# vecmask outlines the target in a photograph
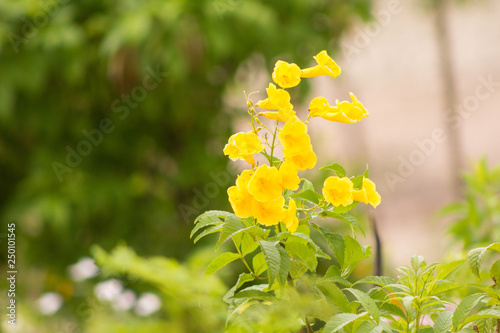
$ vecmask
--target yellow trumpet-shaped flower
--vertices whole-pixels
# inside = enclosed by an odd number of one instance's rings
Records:
[[[310,114],[312,117],[319,116],[327,120],[345,123],[356,123],[369,115],[362,103],[358,100],[354,94],[350,93],[350,96],[353,102],[342,101],[336,100],[336,106],[330,106],[324,97],[317,97],[312,100],[309,107]]]
[[[276,225],[285,218],[286,213],[283,208],[284,204],[284,196],[280,196],[275,199],[270,201],[262,202],[255,200],[252,203],[252,214],[257,220],[260,223],[267,226]]]
[[[307,133],[307,126],[295,116],[286,123],[279,133],[279,138],[283,147],[283,151],[286,161],[299,170],[304,170],[315,166],[317,159],[316,155],[313,151],[309,135]]]
[[[248,191],[248,183],[254,172],[253,170],[244,170],[237,178],[236,182],[236,186],[231,186],[228,190],[229,201],[231,205],[236,216],[243,218],[248,217],[252,215],[252,202],[255,200],[252,196]]]
[[[268,88],[266,88],[268,98],[265,99],[258,102],[256,105],[264,109],[277,110],[276,112],[262,112],[258,114],[266,117],[266,118],[285,122],[295,115],[295,111],[293,110],[293,106],[290,102],[290,96],[288,92],[283,89],[277,89],[275,85],[270,83]]]
[[[279,169],[282,179],[282,188],[294,191],[298,189],[300,181],[300,179],[298,175],[298,169],[293,165],[289,162],[285,161],[286,162],[283,162]]]
[[[362,202],[366,204],[371,204],[375,209],[381,202],[381,198],[380,194],[376,190],[376,185],[372,181],[367,178],[363,178],[362,189],[353,191],[353,199],[357,201]]]
[[[300,75],[301,77],[301,71],[298,65],[294,63],[288,63],[284,61],[278,60],[275,65],[272,75],[274,82],[283,88],[289,88],[297,86],[301,80]]]
[[[314,57],[318,65],[308,68],[301,70],[301,78],[309,78],[323,75],[327,75],[335,78],[340,75],[341,69],[333,59],[329,56],[325,50],[323,50]]]
[[[283,221],[285,224],[287,228],[292,234],[297,230],[299,223],[299,222],[296,211],[296,204],[294,200],[290,199],[287,210],[285,210],[285,216]]]
[[[353,183],[349,178],[345,177],[341,178],[332,176],[325,180],[322,192],[325,199],[334,206],[337,207],[341,205],[343,206],[347,206],[353,203]]]
[[[275,199],[279,197],[282,193],[282,177],[280,173],[276,167],[270,167],[266,165],[261,165],[263,166],[258,167],[250,179],[248,183],[248,191],[257,201],[264,202],[270,201]]]
[[[261,142],[259,137],[253,132],[241,132],[233,135],[229,138],[228,143],[224,148],[224,154],[229,156],[231,160],[243,159],[252,165],[255,165],[255,161],[253,155],[261,152],[265,147]]]

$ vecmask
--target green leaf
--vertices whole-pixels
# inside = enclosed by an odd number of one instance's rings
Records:
[[[291,259],[285,249],[278,244],[276,246],[280,254],[280,267],[278,277],[278,281],[281,286],[285,286],[287,282],[287,279],[289,271],[291,264]]]
[[[205,275],[209,275],[213,274],[221,268],[233,261],[239,258],[240,258],[239,254],[230,252],[225,252],[220,255],[213,260],[208,266],[205,272]]]
[[[222,223],[217,225],[214,225],[210,226],[205,229],[194,239],[194,244],[202,238],[208,235],[216,232],[222,229],[223,227]]]
[[[480,278],[479,273],[480,268],[484,255],[488,248],[482,247],[471,250],[471,251],[468,252],[466,259],[470,269],[475,276],[479,279]]]
[[[467,324],[476,320],[490,318],[495,318],[500,319],[500,311],[498,310],[490,309],[486,309],[481,311],[480,311],[468,317],[464,320],[463,321],[461,326],[463,326]]]
[[[329,301],[337,306],[341,311],[346,312],[350,312],[350,305],[349,301],[345,295],[338,287],[338,286],[333,283],[322,283],[317,283],[317,287],[321,292],[327,299]]]
[[[497,251],[495,252],[500,252],[500,242],[495,243],[491,244],[487,247],[488,250]]]
[[[411,259],[411,265],[414,271],[417,272],[425,263],[424,257],[419,255],[417,256],[412,256]]]
[[[361,226],[358,221],[354,216],[347,214],[344,213],[340,214],[334,212],[328,211],[323,211],[320,215],[324,217],[326,216],[329,217],[335,218],[343,221],[346,222],[351,225],[351,227],[357,230],[363,234],[363,236],[365,236],[364,232]]]
[[[253,239],[248,232],[242,232],[237,234],[233,235],[233,239],[234,239],[236,244],[239,244],[241,251],[242,255],[245,256],[250,253],[254,251],[259,247],[258,242]]]
[[[321,248],[307,235],[303,233],[299,232],[295,232],[294,235],[287,231],[287,232],[280,233],[278,237],[279,241],[285,238],[294,239],[303,239],[313,247],[315,251],[317,256],[320,257],[327,259],[331,259],[327,254],[323,252]]]
[[[256,276],[259,276],[267,270],[267,266],[264,254],[261,252],[260,252],[254,256],[252,262],[253,269]]]
[[[299,243],[295,241],[288,241],[285,246],[288,253],[292,258],[292,266],[299,265],[303,265],[312,272],[316,272],[317,263],[317,259],[314,251],[306,245]],[[298,277],[297,275],[293,277]]]
[[[299,199],[307,201],[317,205],[322,198],[321,194],[318,193],[312,190],[305,190],[291,195],[289,196],[295,199]]]
[[[477,293],[468,296],[463,299],[457,307],[454,313],[452,323],[453,323],[453,327],[455,331],[463,325],[460,325],[464,320],[469,313],[481,300],[485,295],[483,294]]]
[[[446,333],[451,329],[453,313],[449,311],[442,311],[435,320],[433,330],[434,328],[434,333]]]
[[[252,228],[255,228],[257,226],[253,226],[245,228],[245,225],[236,217],[228,217],[225,221],[222,228],[219,239],[215,246],[215,250],[217,250],[222,243],[223,243],[237,233],[242,231],[244,230],[248,230]]]
[[[223,223],[223,220],[216,216],[206,216],[206,217],[200,220],[196,220],[199,221],[194,223],[197,223],[191,232],[190,237],[191,239],[195,233],[202,228],[212,225],[221,224]]]
[[[347,280],[342,277],[340,271],[338,267],[334,265],[333,265],[329,267],[322,280],[327,281],[332,281],[350,287],[352,284]]]
[[[278,275],[280,271],[280,253],[276,246],[277,242],[265,241],[258,241],[264,255],[268,269],[269,286],[271,286]]]
[[[358,262],[366,258],[368,258],[371,253],[370,246],[365,250],[359,243],[358,241],[349,235],[345,235],[344,238],[345,249],[344,254],[344,264],[342,268],[343,270],[348,269],[350,272]]]
[[[396,280],[393,279],[389,277],[383,276],[369,276],[356,281],[353,285],[364,283],[367,283],[377,285],[381,287],[385,287],[387,285],[396,284]]]
[[[452,274],[465,263],[466,260],[462,259],[462,260],[453,261],[449,263],[444,264],[440,264],[437,269],[437,273],[436,277],[439,281],[445,279]]]
[[[333,170],[337,176],[341,178],[344,177],[345,177],[346,173],[345,169],[339,164],[337,163],[332,163],[334,164],[327,165],[320,168],[318,169],[321,170]]]
[[[319,229],[325,238],[330,249],[331,249],[340,265],[343,266],[344,258],[344,251],[345,249],[343,236],[337,233],[334,233],[325,228],[318,226]]]
[[[356,201],[353,202],[353,203],[349,205],[344,207],[345,206],[339,206],[334,208],[334,213],[339,213],[337,214],[346,213],[350,211],[360,203]]]
[[[375,303],[375,302],[370,296],[363,292],[357,289],[349,288],[348,288],[344,290],[346,290],[353,294],[354,296],[363,307],[374,320],[377,324],[378,325],[380,318],[379,310]]]
[[[336,332],[340,330],[347,325],[351,323],[357,319],[362,317],[366,314],[364,314],[341,313],[341,314],[334,315],[326,324],[324,328],[324,333],[331,333]]]
[[[496,260],[492,265],[490,269],[490,276],[493,280],[494,278],[497,284],[498,283],[500,282],[500,260]]]
[[[303,191],[310,190],[314,192],[315,192],[314,185],[308,180],[304,178],[302,178],[301,181],[301,188]]]

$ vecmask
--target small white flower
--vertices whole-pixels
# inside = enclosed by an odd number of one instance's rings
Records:
[[[160,298],[156,295],[152,293],[143,293],[138,300],[135,307],[135,311],[138,315],[145,316],[151,315],[153,313],[157,311],[161,308],[162,303]]]
[[[136,299],[135,293],[131,290],[127,289],[113,300],[112,307],[117,311],[125,311],[130,309],[134,306]]]
[[[94,289],[94,293],[97,298],[101,300],[113,301],[122,291],[123,287],[122,283],[118,280],[114,279],[110,279],[102,282],[96,285]]]
[[[38,310],[44,315],[51,315],[55,313],[59,310],[63,303],[63,298],[59,293],[55,292],[49,292],[44,294],[39,298],[36,300]]]
[[[85,257],[79,260],[76,264],[69,266],[69,274],[71,278],[75,281],[82,281],[89,278],[95,277],[99,272],[99,267],[95,263],[94,259]]]

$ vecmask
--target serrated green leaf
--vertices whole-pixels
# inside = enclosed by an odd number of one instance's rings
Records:
[[[440,264],[437,269],[436,279],[441,280],[443,280],[447,278],[451,275],[467,261],[463,259],[461,260],[453,261],[449,263],[444,264]]]
[[[446,333],[451,329],[453,313],[449,311],[442,311],[435,320],[433,330],[434,328],[434,333]]]
[[[222,224],[224,222],[219,217],[215,216],[208,216],[194,223],[197,223],[191,232],[190,237],[191,239],[197,231],[205,227],[212,225],[218,224]]]
[[[385,287],[386,285],[395,284],[397,280],[392,279],[392,278],[384,276],[369,276],[359,280],[352,284],[354,285],[358,284],[367,283],[377,285],[381,287]]]
[[[375,302],[370,296],[363,292],[357,289],[349,288],[348,288],[344,290],[346,290],[353,294],[353,295],[362,306],[375,321],[378,325],[380,317],[379,310],[375,303]]]
[[[329,211],[323,211],[320,216],[326,217],[330,217],[335,218],[341,220],[350,224],[352,228],[360,232],[365,236],[364,232],[360,224],[357,219],[353,216],[345,213],[341,213],[341,214]]]
[[[314,250],[303,244],[292,241],[288,241],[285,246],[285,248],[288,253],[292,258],[292,266],[297,265],[303,264],[306,268],[312,272],[316,272],[317,263],[317,259]]]
[[[222,230],[223,226],[224,225],[220,224],[218,225],[213,225],[206,228],[195,238],[193,242],[196,243],[202,238],[210,234],[212,234],[220,230]]]
[[[371,252],[368,247],[368,252],[360,245],[358,241],[349,235],[345,235],[344,238],[345,251],[344,252],[344,265],[342,266],[342,270],[346,270],[351,271],[358,262],[368,257]]]
[[[320,257],[327,259],[332,259],[327,254],[323,252],[321,248],[307,235],[303,233],[299,232],[295,232],[293,235],[289,231],[281,233],[278,237],[278,239],[281,240],[285,238],[293,239],[297,240],[298,239],[302,239],[304,240],[313,247],[315,251],[317,256]]]
[[[467,324],[476,320],[490,318],[495,318],[500,319],[500,311],[498,310],[490,309],[486,309],[481,311],[480,311],[473,315],[469,316],[462,321],[461,326],[463,326]]]
[[[246,232],[243,232],[233,235],[236,244],[238,244],[241,250],[242,255],[245,256],[250,253],[254,251],[259,247],[258,242],[254,240],[250,234]]]
[[[303,191],[310,190],[315,192],[314,185],[308,180],[304,178],[301,179],[300,187]]]
[[[276,246],[277,242],[265,241],[259,241],[259,244],[264,255],[268,269],[269,286],[272,286],[274,281],[278,275],[280,270],[280,253]]]
[[[281,286],[285,286],[287,282],[287,279],[289,271],[291,264],[291,259],[285,249],[278,244],[276,246],[280,254],[280,267],[278,277],[278,281]]]
[[[355,201],[353,203],[347,206],[339,206],[334,208],[334,213],[340,214],[349,212],[350,211],[360,203],[356,201]]]
[[[237,233],[242,231],[245,230],[249,230],[252,228],[256,228],[256,226],[246,227],[245,226],[237,217],[230,217],[226,218],[221,231],[219,239],[215,246],[215,248],[216,252],[220,245]]]
[[[331,281],[342,284],[343,285],[349,287],[353,284],[348,281],[341,276],[341,273],[338,267],[334,265],[333,265],[329,267],[322,280],[327,282]]]
[[[495,243],[491,244],[487,247],[488,250],[497,251],[495,252],[500,252],[500,242]]]
[[[333,283],[317,283],[317,287],[326,298],[329,301],[337,306],[341,311],[346,312],[350,311],[350,305],[349,301],[343,292]]]
[[[337,176],[341,178],[344,177],[345,177],[346,173],[345,169],[339,164],[337,163],[333,163],[319,168],[319,170],[333,170]]]
[[[351,323],[357,319],[362,317],[365,315],[363,314],[342,313],[340,314],[334,315],[326,324],[324,328],[324,333],[332,333],[336,332],[340,330],[347,325]]]
[[[494,278],[497,284],[498,283],[500,282],[500,260],[496,260],[492,265],[490,269],[490,276],[493,280]]]
[[[254,256],[252,261],[252,265],[254,272],[257,275],[255,276],[259,276],[267,270],[267,266],[264,254],[261,252],[260,252]]]
[[[340,265],[343,267],[344,259],[344,251],[345,249],[343,236],[337,233],[334,233],[325,228],[318,226],[318,228],[325,238],[330,249],[331,249]]]
[[[291,195],[289,196],[295,199],[304,200],[317,205],[322,198],[321,194],[318,193],[312,190],[305,190]]]
[[[205,275],[209,275],[213,274],[220,269],[231,262],[239,258],[240,258],[239,254],[230,252],[225,252],[220,255],[213,260],[208,266],[205,272]]]
[[[468,252],[466,259],[470,269],[475,276],[479,279],[480,278],[479,273],[480,268],[484,255],[488,248],[482,247],[471,250],[471,251]]]
[[[419,255],[417,256],[412,256],[411,259],[411,265],[414,272],[418,272],[418,271],[425,263],[424,257]]]
[[[463,299],[459,304],[455,310],[452,321],[454,330],[457,330],[463,326],[463,322],[466,317],[469,313],[481,300],[485,295],[483,294],[478,293],[467,296]]]

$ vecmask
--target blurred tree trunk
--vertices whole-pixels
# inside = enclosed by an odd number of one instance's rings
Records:
[[[441,75],[442,79],[442,91],[445,104],[444,112],[447,113],[449,109],[455,114],[457,111],[454,106],[457,102],[457,98],[455,82],[455,74],[453,66],[453,61],[451,53],[450,38],[448,28],[448,16],[450,0],[434,0],[435,18],[435,24]],[[455,198],[462,196],[463,191],[462,186],[461,173],[463,169],[463,154],[460,139],[460,128],[455,128],[451,122],[445,121],[445,126],[448,139],[449,160],[450,168],[449,172],[450,176],[453,194]]]

